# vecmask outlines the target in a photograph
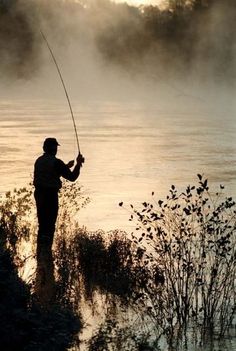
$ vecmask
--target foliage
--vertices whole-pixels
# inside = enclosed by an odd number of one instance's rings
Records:
[[[32,188],[21,188],[19,189],[15,189],[11,192],[6,192],[2,198],[0,204],[0,225],[2,229],[2,235],[3,235],[8,247],[12,253],[14,257],[16,263],[20,266],[24,264],[22,256],[20,253],[20,247],[25,240],[26,242],[30,240],[30,235],[32,232],[32,215],[33,217],[32,208]]]
[[[79,345],[78,333],[82,327],[81,318],[78,311],[74,312],[69,302],[65,303],[56,300],[51,306],[42,306],[39,304],[32,288],[32,284],[26,284],[19,276],[21,270],[25,269],[28,263],[24,258],[25,244],[28,243],[30,247],[30,257],[34,257],[35,225],[35,212],[33,204],[32,192],[32,188],[21,188],[6,193],[1,200],[0,209],[0,305],[1,319],[0,324],[1,348],[5,350],[65,350],[75,343]],[[77,199],[72,198],[73,204],[81,201],[82,195],[80,196],[74,185],[71,192],[72,196],[77,195]],[[67,198],[71,188],[67,186],[61,196]],[[78,204],[76,210],[80,207]],[[29,263],[33,264],[33,260]]]
[[[59,193],[59,212],[57,222],[57,226],[56,230],[57,236],[64,238],[70,237],[79,226],[78,221],[78,212],[87,205],[90,201],[89,197],[86,194],[82,186],[78,182],[72,183],[68,181],[63,181],[62,187]]]
[[[131,205],[131,221],[137,222],[136,231],[130,240],[126,233],[116,232],[105,233],[101,231],[90,233],[85,229],[76,228],[71,236],[58,236],[55,255],[58,277],[58,298],[73,304],[75,310],[79,309],[82,301],[87,301],[95,312],[99,313],[100,304],[103,304],[101,323],[88,344],[91,350],[96,349],[142,349],[141,345],[158,350],[159,339],[164,336],[171,346],[182,337],[187,325],[194,324],[203,336],[204,332],[217,333],[223,336],[232,324],[235,313],[235,213],[235,203],[232,198],[223,196],[223,186],[220,186],[220,191],[215,194],[210,192],[207,180],[198,175],[199,186],[188,186],[184,192],[178,193],[173,184],[165,201],[155,201],[154,194],[152,203],[144,202],[142,210],[137,210]],[[72,222],[64,222],[66,228]]]
[[[139,336],[133,325],[131,326],[122,324],[116,319],[107,317],[105,321],[100,325],[98,330],[96,334],[92,336],[88,343],[88,351],[104,351],[102,350],[111,351],[119,350],[128,351],[135,351],[139,350],[152,351],[153,349],[146,344],[140,339],[144,336]]]
[[[203,331],[216,331],[222,336],[232,324],[235,313],[236,289],[235,285],[236,281],[236,259],[235,244],[236,216],[235,203],[231,197],[223,198],[222,190],[224,186],[220,186],[220,191],[215,194],[210,193],[207,180],[198,175],[199,181],[199,187],[188,186],[184,192],[178,193],[174,185],[171,186],[170,192],[165,201],[160,200],[156,202],[154,197],[151,203],[144,202],[140,211],[132,207],[131,221],[137,221],[136,232],[133,236],[133,241],[144,250],[143,262],[153,275],[153,279],[141,289],[141,295],[137,302],[139,306],[145,306],[149,315],[162,326],[164,332],[173,334],[176,326],[183,329],[190,321],[201,327]]]
[[[14,257],[16,263],[18,267],[23,267],[26,263],[27,258],[31,257],[25,257],[22,249],[25,243],[29,242],[32,246],[31,249],[31,253],[34,257],[36,234],[36,214],[33,196],[33,186],[25,187],[6,192],[2,197],[0,203],[0,224],[4,231],[5,238],[8,246]],[[83,188],[77,183],[71,183],[64,181],[62,189],[59,194],[60,208],[56,229],[57,235],[68,237],[78,225],[76,218],[78,211],[89,203],[89,199],[83,191]]]
[[[21,189],[7,194],[0,205],[0,309],[1,313],[0,334],[6,349],[14,350],[14,344],[26,350],[64,350],[74,343],[78,350],[77,332],[81,329],[82,306],[91,309],[93,316],[100,313],[99,322],[87,344],[88,350],[159,350],[159,342],[164,338],[172,349],[178,350],[180,341],[190,325],[195,327],[201,338],[205,334],[224,336],[232,325],[235,314],[236,291],[235,287],[236,269],[235,235],[236,225],[236,205],[231,197],[224,197],[222,185],[217,193],[210,192],[207,179],[198,174],[198,186],[188,186],[184,192],[178,192],[173,184],[165,200],[156,200],[152,192],[152,202],[143,202],[141,208],[137,209],[131,204],[130,220],[136,224],[136,229],[132,236],[120,231],[106,233],[102,231],[90,232],[78,225],[76,216],[81,207],[87,204],[88,199],[82,192],[80,186],[65,186],[60,198],[62,209],[58,219],[57,233],[54,248],[56,272],[56,294],[55,305],[46,310],[37,303],[29,285],[23,282],[18,275],[18,262],[15,258],[19,253],[22,242],[32,238],[30,232],[32,217],[32,190]],[[13,330],[18,330],[12,339],[8,339]]]
[[[14,256],[6,240],[8,234],[5,233],[5,228],[1,226],[0,254],[0,312],[1,316],[0,323],[1,349],[4,350],[14,351],[18,350],[33,351],[39,350],[43,351],[50,350],[57,350],[62,351],[68,349],[74,342],[81,327],[81,322],[79,316],[74,314],[70,308],[64,308],[56,303],[51,307],[46,309],[39,305],[30,291],[30,287],[19,278],[16,266],[13,261]]]
[[[127,238],[127,234],[119,231],[106,233],[101,231],[91,233],[83,229],[79,229],[74,236],[68,239],[60,238],[57,242],[55,256],[58,275],[58,299],[68,300],[73,304],[74,310],[78,310],[83,303],[84,308],[92,308],[92,315],[100,314],[100,321],[95,332],[92,337],[87,343],[89,350],[135,350],[142,345],[149,339],[150,330],[147,326],[148,321],[147,317],[137,305],[136,301],[140,296],[140,289],[145,286],[150,278],[150,272],[143,264],[142,258],[143,250],[135,246],[131,240]]]
[[[56,252],[56,264],[58,271],[60,288],[63,292],[63,297],[67,291],[67,299],[79,302],[82,297],[96,305],[96,293],[98,292],[107,296],[107,300],[113,301],[117,297],[125,304],[131,295],[136,283],[137,274],[135,274],[137,267],[132,253],[133,249],[132,243],[125,238],[125,233],[117,231],[106,233],[102,231],[94,232],[90,233],[84,229],[77,230],[76,235],[68,240],[62,237],[57,241]]]

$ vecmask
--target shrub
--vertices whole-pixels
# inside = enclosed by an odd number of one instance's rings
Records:
[[[143,264],[149,269],[152,279],[142,287],[140,297],[136,302],[146,305],[148,314],[162,326],[164,331],[174,333],[174,329],[177,325],[182,329],[192,320],[204,331],[217,331],[222,336],[231,325],[235,314],[236,291],[235,287],[236,269],[235,233],[236,229],[236,216],[235,203],[231,197],[223,197],[223,186],[220,186],[220,191],[213,194],[209,191],[208,181],[198,174],[199,183],[198,187],[188,186],[184,192],[178,193],[174,185],[171,186],[170,192],[165,201],[160,200],[156,202],[153,194],[153,202],[143,202],[141,209],[134,209],[132,205],[131,221],[137,221],[136,231],[133,235],[133,242],[144,251]]]
[[[20,329],[22,346],[29,337],[31,348],[25,350],[44,349],[56,347],[62,350],[76,340],[77,331],[81,329],[80,314],[83,307],[92,309],[92,314],[100,313],[98,325],[87,345],[89,350],[159,350],[159,340],[164,338],[174,350],[178,349],[178,344],[191,324],[202,338],[205,334],[224,336],[232,324],[235,313],[236,289],[235,290],[236,264],[235,240],[236,218],[235,203],[231,197],[224,197],[222,185],[218,192],[213,193],[209,190],[208,181],[198,174],[198,186],[188,186],[184,192],[178,192],[173,184],[165,200],[156,201],[153,193],[151,202],[143,202],[141,208],[137,209],[131,204],[130,220],[136,223],[136,231],[130,236],[120,231],[106,233],[102,231],[89,232],[84,228],[79,228],[76,218],[77,211],[89,201],[79,187],[66,185],[61,195],[61,211],[58,219],[57,232],[54,248],[56,271],[56,306],[48,312],[44,310],[34,302],[34,296],[30,291],[30,286],[25,284],[18,276],[18,259],[22,242],[33,236],[29,234],[33,227],[30,223],[32,191],[25,190],[16,190],[11,194],[7,194],[0,207],[0,227],[1,231],[0,250],[1,267],[0,272],[2,297],[0,303],[1,314],[4,322],[5,304],[10,310],[11,319],[25,326],[30,326],[30,336],[24,327]],[[10,321],[8,331],[16,326]],[[47,337],[47,342],[41,343],[41,339]],[[5,296],[9,296],[7,302],[3,303]],[[9,295],[9,288],[13,293]]]

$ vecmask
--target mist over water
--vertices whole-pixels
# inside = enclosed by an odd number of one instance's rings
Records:
[[[187,5],[190,1],[169,1],[169,6],[164,10],[157,6],[145,6],[137,7],[128,5],[124,3],[114,3],[107,0],[88,0],[80,3],[73,0],[53,0],[49,2],[44,0],[14,0],[6,1],[0,0],[0,42],[2,82],[14,83],[13,79],[30,81],[38,77],[45,79],[45,70],[52,71],[52,63],[49,59],[49,52],[40,33],[41,29],[48,39],[56,56],[66,75],[70,73],[81,79],[70,79],[69,86],[75,84],[84,91],[92,78],[95,86],[102,84],[100,91],[104,90],[106,86],[112,86],[112,81],[121,79],[125,77],[130,81],[135,81],[137,85],[163,81],[173,83],[177,80],[191,84],[193,81],[202,84],[215,83],[233,87],[235,74],[235,32],[234,25],[236,17],[236,11],[233,0],[193,0],[191,6]],[[128,96],[129,89],[125,92]]]
[[[120,227],[126,229],[128,216],[118,206],[119,201],[138,203],[149,199],[151,192],[155,191],[157,198],[165,196],[169,187],[173,183],[181,188],[195,181],[196,173],[204,173],[215,186],[224,183],[229,194],[236,195],[234,182],[236,169],[235,130],[235,39],[234,23],[236,12],[231,1],[209,1],[207,6],[194,9],[160,11],[158,7],[137,7],[103,1],[89,1],[82,5],[72,1],[28,1],[18,0],[9,2],[0,1],[0,51],[2,59],[0,67],[0,82],[1,170],[1,191],[27,183],[32,172],[34,159],[41,153],[42,140],[48,136],[56,136],[62,145],[59,157],[68,162],[76,153],[74,134],[67,104],[56,70],[39,30],[45,34],[57,59],[67,86],[77,122],[82,152],[86,158],[86,163],[82,169],[80,181],[88,191],[92,201],[87,210],[80,214],[82,224],[95,229]]]

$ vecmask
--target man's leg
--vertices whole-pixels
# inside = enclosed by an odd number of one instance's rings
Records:
[[[39,298],[44,302],[48,302],[53,298],[55,281],[54,276],[54,269],[52,251],[52,247],[58,210],[58,196],[57,192],[53,191],[47,191],[43,189],[43,191],[35,190],[35,198],[37,207],[37,211],[39,226],[37,241],[37,265],[36,284],[36,288]]]

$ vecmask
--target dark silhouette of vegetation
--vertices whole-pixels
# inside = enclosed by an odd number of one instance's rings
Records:
[[[89,201],[80,186],[66,184],[61,195],[61,201],[69,206],[61,206],[54,251],[56,286],[56,297],[54,306],[40,306],[34,294],[34,278],[28,284],[20,278],[19,274],[28,264],[22,252],[23,241],[34,242],[33,236],[34,228],[27,219],[31,206],[30,202],[31,194],[26,188],[8,193],[0,208],[1,219],[0,274],[0,305],[1,315],[0,328],[2,344],[8,350],[67,350],[72,344],[78,351],[80,341],[78,335],[82,328],[80,315],[84,315],[85,310],[91,311],[91,320],[95,317],[97,321],[91,337],[86,342],[86,346],[89,351],[110,350],[162,350],[160,345],[163,340],[175,351],[180,350],[182,345],[194,347],[201,342],[204,346],[210,337],[224,340],[234,324],[236,291],[235,286],[236,269],[235,259],[236,204],[231,197],[224,197],[222,185],[215,194],[210,191],[207,180],[198,174],[199,185],[189,186],[180,194],[173,184],[165,200],[155,200],[154,193],[151,202],[144,202],[139,210],[130,206],[130,220],[136,222],[136,230],[132,236],[120,231],[106,233],[102,231],[89,233],[85,228],[80,228],[72,216]]]
[[[58,260],[57,265],[62,272],[66,262],[70,259],[70,271],[68,273],[73,276],[77,276],[77,282],[80,283],[78,287],[81,295],[83,291],[85,298],[94,302],[94,294],[98,291],[103,294],[110,294],[121,298],[125,302],[126,298],[130,296],[134,287],[135,281],[134,282],[135,272],[134,261],[131,255],[133,244],[124,238],[124,233],[118,231],[106,234],[101,231],[99,232],[89,233],[85,230],[78,230],[76,236],[69,242],[65,239],[59,240],[57,248],[57,257],[64,260]],[[73,257],[73,263],[71,260]]]
[[[136,350],[140,345],[144,344],[144,324],[140,329],[141,315],[139,316],[138,306],[133,303],[140,294],[140,288],[144,286],[148,281],[150,272],[143,264],[141,259],[143,250],[139,248],[128,239],[126,233],[118,231],[106,233],[102,231],[89,233],[84,229],[76,230],[76,234],[70,238],[60,237],[55,248],[56,264],[60,278],[58,282],[58,293],[64,295],[67,293],[66,297],[68,301],[73,301],[74,310],[80,309],[81,304],[85,300],[87,305],[92,311],[92,315],[96,315],[100,314],[101,324],[99,323],[97,331],[87,343],[88,350],[109,350],[111,346],[115,350]],[[127,320],[127,311],[135,315],[136,323],[137,328]],[[122,318],[119,317],[123,314]]]
[[[49,306],[42,306],[35,297],[32,284],[27,284],[19,277],[19,273],[27,261],[23,257],[21,251],[23,243],[28,241],[30,237],[29,232],[32,227],[26,219],[29,211],[32,211],[31,195],[31,191],[24,188],[12,192],[8,192],[0,207],[0,312],[1,316],[0,320],[1,350],[25,350],[29,351],[38,350],[66,350],[76,342],[78,346],[77,336],[82,327],[81,319],[78,313],[75,314],[69,303],[55,301]]]
[[[1,221],[0,234],[0,310],[1,318],[0,320],[1,350],[25,350],[29,351],[38,350],[66,350],[73,344],[81,327],[80,318],[74,314],[72,310],[67,306],[60,305],[56,303],[49,308],[45,308],[37,303],[31,291],[31,287],[22,281],[19,277],[16,266],[14,263],[14,256],[8,244],[10,242],[9,231],[7,234],[4,228],[4,222]]]
[[[235,203],[232,198],[223,196],[223,186],[214,194],[210,192],[207,180],[199,175],[199,186],[187,186],[185,193],[178,193],[173,185],[165,201],[153,199],[152,203],[143,202],[143,209],[137,210],[131,205],[131,221],[137,221],[136,231],[130,239],[127,234],[118,231],[108,234],[101,232],[89,233],[85,230],[78,230],[70,240],[61,238],[58,242],[57,255],[57,266],[61,271],[60,276],[64,276],[61,282],[62,286],[66,280],[69,284],[63,289],[73,293],[67,298],[77,303],[75,307],[79,308],[79,302],[84,299],[90,303],[94,313],[98,312],[102,303],[101,323],[93,336],[88,342],[89,350],[117,350],[158,349],[159,340],[165,338],[173,349],[177,350],[186,336],[188,325],[194,325],[195,331],[193,338],[196,344],[208,335],[217,335],[222,339],[233,325],[235,314],[235,242],[236,216]],[[68,271],[66,262],[70,262]]]
[[[137,222],[136,232],[133,236],[133,241],[143,249],[143,263],[149,268],[152,279],[140,289],[140,295],[137,304],[147,309],[147,312],[165,333],[172,337],[176,331],[176,327],[183,331],[188,323],[194,323],[201,333],[216,333],[222,338],[232,325],[235,314],[235,300],[236,294],[235,283],[236,273],[235,266],[236,254],[235,250],[236,210],[236,202],[230,197],[224,198],[222,192],[223,186],[214,194],[209,191],[208,181],[198,174],[199,186],[188,186],[184,192],[179,193],[173,184],[165,201],[160,200],[156,202],[153,196],[153,202],[144,202],[142,209],[136,211],[131,204],[132,213],[130,219]]]

